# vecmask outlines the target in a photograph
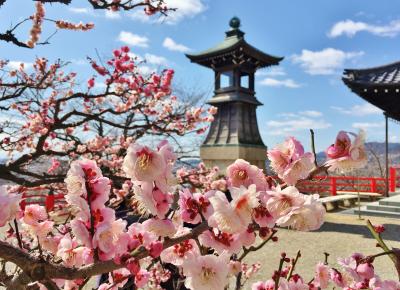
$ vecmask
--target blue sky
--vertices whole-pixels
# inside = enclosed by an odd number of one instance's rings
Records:
[[[257,97],[265,105],[257,109],[259,126],[265,144],[272,147],[289,135],[297,136],[308,148],[309,138],[308,128],[315,128],[317,149],[321,150],[333,141],[338,130],[356,131],[361,127],[366,128],[369,141],[384,141],[384,120],[382,112],[367,104],[347,88],[340,79],[343,68],[360,68],[374,66],[400,60],[399,46],[400,30],[400,11],[395,11],[399,1],[385,1],[385,5],[378,1],[372,0],[323,1],[319,0],[282,0],[278,1],[256,0],[249,1],[233,0],[167,0],[168,6],[178,8],[177,12],[172,12],[168,18],[145,18],[139,10],[114,14],[91,10],[84,0],[74,0],[70,6],[56,5],[46,5],[46,17],[73,21],[94,22],[96,26],[91,32],[78,32],[60,31],[51,40],[51,45],[39,46],[32,50],[23,49],[4,43],[0,43],[0,57],[11,60],[11,65],[20,62],[31,63],[35,56],[45,56],[52,60],[58,58],[71,61],[71,69],[81,74],[83,83],[91,73],[85,56],[96,57],[96,49],[103,58],[111,54],[112,49],[128,44],[135,54],[147,59],[147,64],[141,69],[145,72],[166,67],[175,69],[177,82],[185,87],[211,93],[213,85],[213,73],[209,70],[192,63],[184,56],[184,52],[193,52],[206,49],[223,40],[230,17],[239,16],[247,41],[265,52],[285,58],[279,67],[260,70],[256,80]],[[28,1],[8,1],[0,10],[0,30],[4,30],[33,12],[33,5]],[[400,127],[391,122],[390,139],[394,142],[400,142]],[[23,39],[27,39],[30,23],[20,29],[18,35]],[[47,24],[42,35],[43,39],[53,32],[54,26]]]

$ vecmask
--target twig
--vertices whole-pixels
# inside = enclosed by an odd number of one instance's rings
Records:
[[[251,246],[251,247],[247,249],[248,248],[243,247],[243,251],[242,255],[238,258],[238,261],[242,261],[250,252],[256,251],[262,248],[267,242],[271,240],[276,233],[277,232],[276,230],[272,230],[271,234],[268,236],[269,237],[257,246]]]
[[[282,270],[285,259],[285,257],[281,257],[278,270],[277,274],[275,278],[275,285],[274,290],[278,290],[279,286],[279,282],[281,275]]]
[[[317,157],[315,147],[315,142],[314,133],[313,129],[310,129],[311,142],[311,146],[314,157],[314,164],[316,168],[318,168]]]
[[[288,279],[289,281],[292,276],[294,270],[299,258],[301,257],[301,253],[300,250],[299,250],[296,255],[295,259],[293,261],[289,272],[287,277],[287,281]]]
[[[18,247],[19,245],[20,249],[24,249],[23,248],[21,237],[19,231],[19,229],[18,224],[16,219],[14,219],[14,224],[17,238],[18,242]]]
[[[400,262],[398,256],[391,250],[389,248],[383,240],[379,233],[376,232],[374,228],[374,227],[370,221],[371,220],[367,220],[367,226],[372,235],[375,239],[380,247],[384,250],[384,252],[388,253],[388,255],[393,262],[395,266],[399,278],[400,280]]]

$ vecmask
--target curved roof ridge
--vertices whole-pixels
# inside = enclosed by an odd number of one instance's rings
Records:
[[[389,63],[379,66],[366,68],[358,69],[344,69],[344,72],[345,74],[350,73],[369,73],[371,72],[383,70],[392,68],[397,66],[400,67],[400,61],[397,61]]]

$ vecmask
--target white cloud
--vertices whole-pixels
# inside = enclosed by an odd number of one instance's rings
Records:
[[[383,128],[384,126],[384,122],[356,122],[352,124],[353,129],[354,128],[361,129],[365,129],[365,130],[373,128]]]
[[[353,37],[355,35],[359,32],[368,32],[375,35],[383,37],[393,37],[400,33],[400,20],[392,20],[389,24],[385,25],[379,25],[369,24],[364,22],[358,21],[357,22],[350,20],[343,20],[345,21],[340,21],[334,24],[330,31],[328,32],[328,36],[332,38],[342,36],[340,35],[345,35],[349,37]]]
[[[166,65],[168,64],[168,60],[164,57],[163,56],[159,56],[152,54],[146,53],[144,57],[147,63],[157,65]]]
[[[289,134],[293,134],[296,132],[312,129],[325,129],[331,127],[331,124],[323,119],[323,115],[320,111],[308,110],[306,111],[302,111],[295,113],[291,112],[287,112],[278,114],[282,119],[278,120],[274,120],[267,122],[268,134],[273,135],[280,135],[284,136]]]
[[[163,46],[169,50],[173,51],[184,52],[188,52],[190,49],[187,47],[181,44],[176,43],[172,38],[168,37],[166,37],[163,42]]]
[[[346,60],[350,60],[363,55],[364,53],[363,51],[355,52],[344,52],[344,51],[332,48],[326,48],[320,51],[312,51],[303,49],[300,55],[293,55],[292,58],[293,63],[299,64],[308,74],[315,75],[324,75],[335,74],[339,69],[343,68],[344,64]]]
[[[273,87],[281,87],[294,88],[298,88],[302,86],[291,79],[287,79],[281,80],[270,78],[266,78],[262,80],[258,83],[261,85]]]
[[[121,14],[120,16],[119,12],[107,10],[105,10],[104,16],[106,17],[104,18],[111,19],[119,19],[121,18]]]
[[[26,69],[31,69],[33,67],[33,63],[28,62],[16,61],[9,61],[7,65],[8,68],[12,70],[18,70],[20,67],[22,63],[24,67]]]
[[[94,15],[93,9],[92,11],[90,8],[76,7],[69,7],[68,10],[73,13],[78,14]]]
[[[322,112],[313,110],[307,110],[305,111],[301,111],[300,114],[305,116],[312,117],[321,117],[323,115]]]
[[[264,70],[259,70],[256,72],[256,76],[285,76],[286,74],[286,73],[283,68],[284,67],[272,67],[272,68]]]
[[[378,114],[382,114],[382,110],[376,107],[369,103],[365,103],[361,105],[355,105],[349,108],[345,108],[341,107],[333,106],[331,108],[343,114],[357,116],[362,116]]]
[[[82,59],[72,59],[70,60],[72,64],[79,65],[87,65],[89,64],[88,60]]]
[[[302,131],[310,129],[325,129],[331,127],[331,124],[322,119],[314,119],[306,117],[301,116],[296,118],[283,120],[275,120],[267,122],[267,126],[269,127],[269,134],[274,135],[282,135],[284,136],[295,132]]]
[[[151,73],[152,72],[157,71],[157,68],[154,66],[165,66],[169,64],[169,62],[165,57],[147,53],[143,56],[130,52],[127,54],[132,58],[134,58],[136,63],[139,64],[137,63],[145,62],[144,64],[140,64],[138,68],[143,67],[142,71],[140,72],[147,74]]]
[[[137,68],[140,73],[145,76],[147,76],[151,74],[152,73],[157,72],[155,71],[157,70],[152,67],[144,65],[139,65]]]
[[[128,45],[142,47],[146,48],[148,45],[149,40],[147,37],[134,34],[130,32],[125,31],[121,31],[118,37],[118,40]]]
[[[201,13],[206,10],[206,7],[202,1],[203,0],[164,0],[165,4],[168,8],[173,8],[177,11],[171,11],[167,12],[168,16],[165,17],[157,15],[153,17],[150,17],[144,13],[144,11],[140,9],[136,10],[132,13],[132,18],[144,22],[149,22],[164,23],[172,25],[176,24],[186,18],[191,18]]]

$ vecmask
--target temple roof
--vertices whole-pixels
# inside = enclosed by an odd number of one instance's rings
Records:
[[[383,110],[388,117],[400,121],[400,62],[393,63],[377,67],[362,69],[345,69],[342,80],[351,90],[365,100]]]
[[[375,85],[380,85],[389,86],[393,85],[397,86],[400,85],[400,62],[393,63],[377,67],[370,68],[364,69],[345,69],[344,74],[344,78],[347,82],[351,83],[355,83],[374,86]]]
[[[240,25],[240,21],[237,17],[233,17],[230,22],[231,29],[227,31],[225,39],[220,43],[211,48],[201,52],[192,54],[185,54],[191,61],[207,67],[215,68],[219,64],[226,65],[229,61],[235,64],[246,62],[253,64],[257,68],[280,64],[279,63],[284,57],[278,57],[267,54],[247,43],[244,38],[244,32],[239,29]]]

